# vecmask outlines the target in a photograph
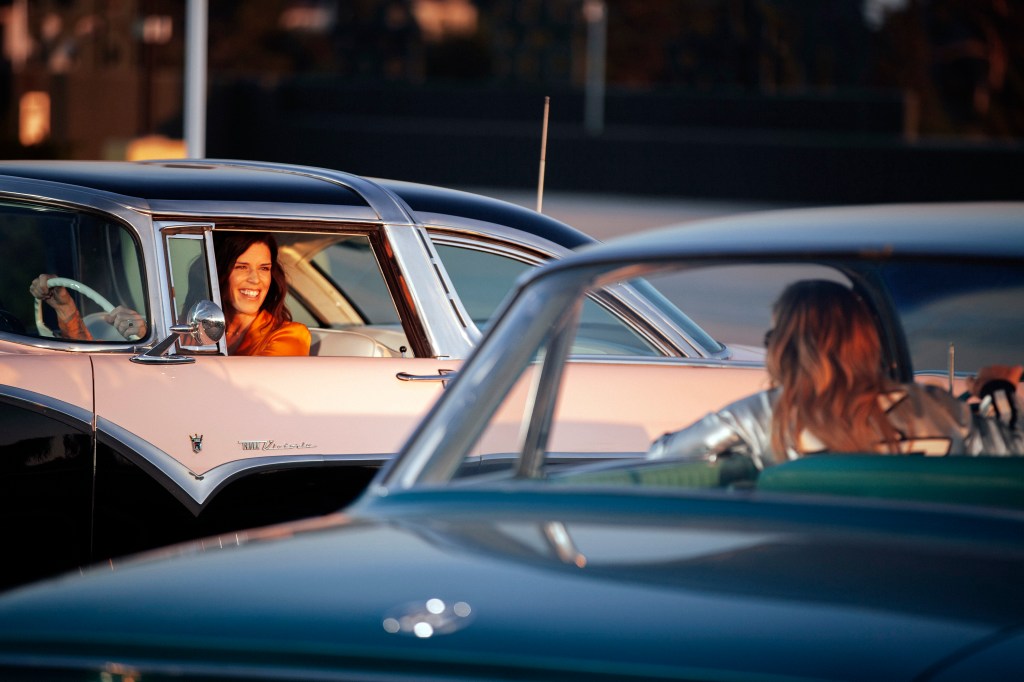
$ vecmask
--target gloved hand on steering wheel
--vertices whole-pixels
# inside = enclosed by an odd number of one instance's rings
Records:
[[[92,340],[93,336],[88,330],[74,301],[65,286],[50,286],[50,281],[58,278],[50,274],[41,274],[30,284],[30,292],[38,301],[45,301],[56,311],[61,330],[65,338],[80,340]],[[136,340],[145,336],[147,331],[145,319],[136,311],[124,306],[113,306],[105,299],[87,287],[71,280],[63,279],[62,283],[69,284],[94,300],[106,311],[102,318],[107,323],[111,325],[127,340]]]

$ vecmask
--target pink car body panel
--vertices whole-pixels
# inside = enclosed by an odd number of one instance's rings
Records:
[[[379,460],[398,449],[413,426],[435,400],[441,388],[440,382],[406,382],[395,378],[399,372],[437,373],[438,369],[454,369],[458,362],[429,359],[391,359],[275,357],[205,357],[194,363],[157,368],[132,363],[122,356],[99,356],[95,358],[97,416],[140,437],[166,453],[195,475],[203,475],[231,461],[274,454],[282,456],[377,455]],[[146,385],[147,401],[133,399],[135,386]],[[190,438],[194,435],[202,436],[201,450],[195,451]]]
[[[25,391],[55,399],[82,409],[91,413],[93,409],[93,385],[91,377],[91,356],[56,352],[43,352],[37,355],[4,353],[6,343],[0,342],[0,355],[4,359],[0,364],[0,384],[15,386]]]

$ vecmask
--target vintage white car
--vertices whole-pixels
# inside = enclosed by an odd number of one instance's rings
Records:
[[[0,487],[0,517],[21,558],[4,563],[5,583],[177,540],[334,510],[358,494],[380,465],[393,455],[469,352],[519,275],[594,239],[534,211],[473,194],[318,169],[266,163],[205,160],[201,162],[0,162]],[[604,416],[608,387],[629,385],[628,376],[659,377],[667,364],[696,375],[692,391],[666,402],[664,392],[639,393],[629,405],[648,428],[626,430],[595,448],[585,432],[577,450],[590,458],[644,452],[650,439],[677,422],[761,386],[764,379],[757,352],[721,345],[652,289],[625,284],[593,298],[585,313],[587,332],[575,341],[580,391],[564,399],[565,412]],[[221,311],[212,233],[253,230],[274,232],[291,289],[289,309],[312,333],[311,357],[228,357],[224,341],[196,334],[208,314]],[[29,285],[40,273],[56,274],[73,293],[95,341],[61,339],[53,309],[30,296]],[[144,338],[129,340],[102,320],[103,310],[120,304],[141,312],[148,326]]]

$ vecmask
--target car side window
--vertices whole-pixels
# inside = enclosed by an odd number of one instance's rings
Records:
[[[366,234],[341,234],[277,233],[278,259],[288,279],[289,293],[286,302],[294,320],[306,325],[311,331],[312,339],[310,355],[318,356],[411,357],[410,344],[406,336],[397,307],[370,239]]]
[[[463,305],[478,328],[482,331],[486,329],[498,307],[512,289],[518,277],[537,266],[508,256],[472,248],[441,244],[434,244]],[[573,348],[573,354],[589,355],[658,356],[658,351],[613,313],[593,300],[584,302],[583,317],[585,322]]]
[[[168,254],[171,271],[171,289],[173,293],[175,318],[182,323],[192,305],[201,300],[213,300],[206,267],[207,257],[203,235],[176,235],[168,238]]]
[[[29,292],[30,283],[42,273],[79,282],[82,288],[67,288],[84,320],[92,339],[73,339],[77,343],[125,341],[103,318],[105,303],[133,308],[149,320],[145,282],[139,245],[125,225],[98,214],[58,207],[6,201],[0,203],[0,331],[28,337],[62,339],[54,309],[43,301],[37,308],[36,300]]]
[[[468,314],[480,330],[486,329],[492,316],[519,276],[535,266],[503,255],[475,249],[435,243],[435,248]]]
[[[638,357],[658,357],[662,355],[654,346],[639,335],[635,330],[593,299],[586,299],[583,303],[580,321],[571,351],[572,355],[604,355]]]

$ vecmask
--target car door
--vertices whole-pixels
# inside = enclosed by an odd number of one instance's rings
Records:
[[[0,562],[0,589],[61,570],[89,560],[90,517],[93,455],[92,440],[92,403],[89,361],[85,356],[43,357],[24,354],[5,356],[0,364],[0,523],[3,529],[5,551]]]
[[[310,230],[300,235],[269,224],[278,231],[282,260],[293,286],[290,301],[295,319],[308,325],[314,338],[313,355],[300,357],[238,357],[226,355],[223,341],[205,346],[183,339],[173,359],[145,363],[119,354],[94,357],[96,426],[117,450],[148,470],[197,515],[225,486],[251,473],[314,467],[377,467],[397,451],[417,419],[423,415],[442,390],[444,374],[457,368],[458,360],[413,356],[425,341],[410,339],[416,332],[403,303],[396,302],[381,251],[382,237],[368,228]],[[223,222],[168,225],[163,229],[167,299],[161,303],[170,317],[182,322],[194,300],[207,299],[221,305],[211,234],[213,230],[252,229]]]

